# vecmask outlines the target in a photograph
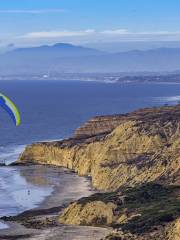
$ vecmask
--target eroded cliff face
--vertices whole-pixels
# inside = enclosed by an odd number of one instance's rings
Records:
[[[93,184],[96,188],[106,190],[116,190],[123,186],[134,186],[141,183],[154,181],[165,184],[165,183],[178,184],[180,180],[180,105],[173,107],[167,107],[156,109],[148,109],[142,110],[136,113],[129,114],[126,116],[122,116],[122,123],[111,132],[107,134],[102,132],[100,135],[97,128],[98,135],[84,138],[74,138],[58,142],[48,143],[38,143],[27,147],[25,151],[18,161],[22,163],[33,162],[44,164],[51,164],[66,167],[74,170],[80,175],[91,175]],[[128,120],[125,122],[125,117]]]
[[[96,136],[100,134],[107,134],[113,131],[119,125],[128,121],[143,120],[141,121],[147,122],[150,120],[156,119],[164,117],[168,120],[168,116],[167,114],[171,111],[172,116],[177,113],[178,109],[178,107],[174,108],[175,107],[164,107],[160,108],[149,108],[137,110],[133,112],[126,114],[118,114],[114,115],[98,116],[93,118],[89,120],[83,125],[76,129],[74,136],[76,138],[85,138],[93,136]],[[173,111],[175,111],[174,113],[173,115]]]

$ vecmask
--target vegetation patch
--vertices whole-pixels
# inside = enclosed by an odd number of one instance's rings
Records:
[[[156,226],[163,225],[173,221],[180,216],[180,198],[179,194],[180,190],[180,186],[165,186],[158,184],[152,183],[148,183],[138,187],[121,189],[121,191],[119,191],[108,193],[98,193],[93,195],[89,197],[80,199],[77,203],[81,205],[82,209],[85,208],[88,203],[96,201],[99,201],[106,204],[113,203],[116,207],[113,212],[114,216],[111,224],[109,225],[115,228],[120,228],[126,232],[130,232],[134,234],[141,234],[148,231],[152,228]],[[123,223],[119,223],[118,220],[124,213],[127,217],[127,221]],[[92,222],[92,225],[99,225],[99,220]],[[106,221],[101,221],[101,226],[103,222],[106,226]]]

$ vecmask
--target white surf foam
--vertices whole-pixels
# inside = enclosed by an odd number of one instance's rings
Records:
[[[25,145],[20,145],[16,146],[11,146],[5,147],[1,146],[0,149],[0,163],[2,163],[8,165],[11,163],[16,161],[21,153],[24,151],[25,147]]]
[[[157,102],[165,104],[165,103],[176,104],[180,102],[180,95],[175,95],[177,96],[173,96],[161,97],[156,97],[152,99],[156,102]]]

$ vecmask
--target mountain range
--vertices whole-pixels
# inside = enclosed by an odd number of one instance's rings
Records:
[[[0,55],[0,73],[1,75],[42,74],[46,74],[51,72],[51,74],[72,73],[87,73],[128,72],[161,72],[176,71],[180,69],[180,48],[162,48],[146,50],[137,50],[115,53],[110,53],[90,48],[63,43],[59,43],[52,46],[45,46],[26,48],[17,48]]]

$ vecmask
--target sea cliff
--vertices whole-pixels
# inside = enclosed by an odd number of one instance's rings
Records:
[[[101,121],[103,128],[100,126],[95,127],[93,120],[89,121],[94,124],[91,124],[86,132],[82,126],[82,136],[79,129],[77,138],[77,131],[74,138],[61,141],[38,143],[28,146],[18,161],[20,163],[30,163],[51,164],[66,167],[74,170],[80,175],[90,175],[94,186],[99,189],[112,191],[124,186],[134,186],[142,183],[155,181],[159,183],[171,183],[175,184],[179,183],[180,143],[180,105],[173,107],[167,107],[141,110],[128,115],[119,116],[118,124],[109,130],[109,127],[104,128],[104,121]],[[92,133],[89,129],[93,129],[93,136],[90,134]],[[109,123],[112,117],[109,116]],[[105,117],[98,117],[101,120]],[[95,135],[95,128],[97,133]]]
[[[64,223],[71,224],[103,226],[110,226],[118,229],[118,232],[113,233],[106,239],[161,239],[161,234],[164,239],[180,239],[178,234],[180,209],[180,142],[180,105],[177,106],[143,109],[125,115],[102,116],[96,117],[90,120],[78,129],[76,131],[73,137],[62,141],[37,143],[27,146],[25,150],[20,157],[17,164],[47,164],[65,167],[72,169],[80,175],[88,175],[92,177],[92,182],[94,187],[105,192],[85,199],[81,199],[68,207],[60,217],[59,221]],[[174,234],[175,238],[171,238]]]

